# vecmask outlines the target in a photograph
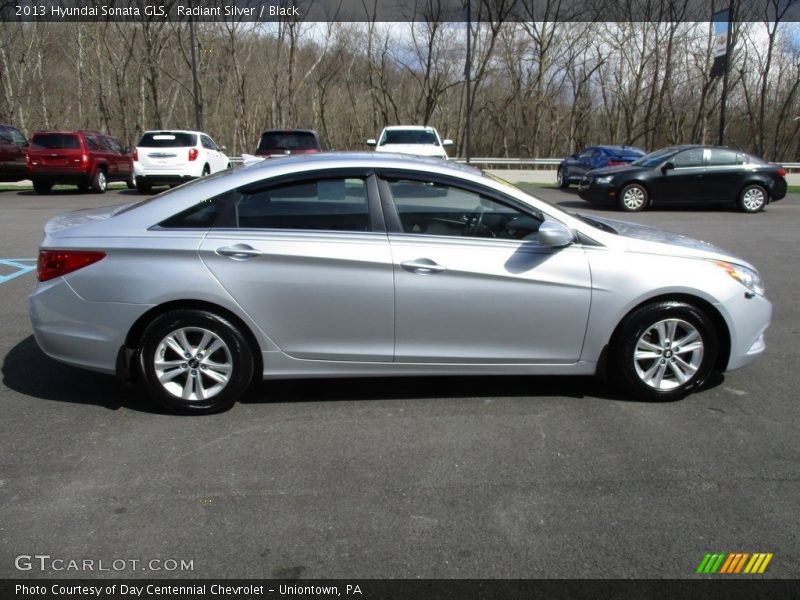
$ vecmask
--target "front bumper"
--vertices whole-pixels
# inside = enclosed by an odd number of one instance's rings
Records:
[[[605,184],[597,183],[596,179],[584,177],[579,181],[578,193],[579,197],[590,202],[599,203],[614,203],[617,199],[617,187],[613,184]]]
[[[731,341],[730,354],[726,370],[732,370],[746,366],[758,359],[765,349],[765,332],[771,322],[772,312],[772,303],[764,297],[758,295],[749,297],[743,292],[717,307],[728,322]]]

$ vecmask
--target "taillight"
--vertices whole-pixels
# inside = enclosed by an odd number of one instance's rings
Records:
[[[132,152],[132,157],[133,161],[138,161],[138,149],[134,148]]]
[[[107,254],[103,252],[93,251],[65,250],[40,250],[37,263],[37,279],[42,282],[65,275],[102,260]]]
[[[85,166],[88,165],[89,161],[89,155],[86,153],[82,153],[81,156],[81,166]]]
[[[779,168],[777,172],[777,174],[781,177],[786,177],[787,173],[786,169],[782,168]]]
[[[199,153],[198,149],[194,148],[189,149],[188,159],[189,161],[193,161],[197,159],[199,154]]]

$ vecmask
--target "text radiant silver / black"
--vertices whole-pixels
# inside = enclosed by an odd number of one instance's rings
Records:
[[[55,218],[46,225],[39,260],[39,281],[29,303],[36,339],[45,353],[68,364],[139,379],[153,398],[170,410],[199,413],[229,408],[259,373],[265,378],[413,375],[548,374],[609,375],[629,396],[653,400],[675,399],[700,386],[712,371],[743,367],[762,353],[772,309],[754,267],[710,245],[643,226],[566,213],[484,173],[442,161],[394,155],[332,153],[273,160],[205,178],[135,204],[76,212]]]

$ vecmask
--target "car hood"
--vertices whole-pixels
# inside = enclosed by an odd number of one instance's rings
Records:
[[[376,152],[386,152],[417,155],[418,156],[445,157],[446,153],[442,147],[438,146],[423,144],[385,144],[376,148]]]
[[[700,258],[732,261],[745,266],[751,266],[748,262],[743,260],[711,243],[686,236],[666,231],[649,226],[592,215],[579,215],[583,218],[595,221],[616,231],[620,239],[627,243],[628,248],[632,250],[661,254],[678,255]]]
[[[134,202],[89,209],[82,209],[66,213],[53,218],[45,224],[44,231],[48,235],[62,230],[98,222],[103,221],[117,214],[126,208],[136,203]]]

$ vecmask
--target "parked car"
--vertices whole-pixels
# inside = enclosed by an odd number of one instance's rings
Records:
[[[565,188],[574,183],[579,183],[585,173],[592,169],[629,164],[645,155],[644,151],[636,147],[626,146],[600,145],[602,146],[592,146],[561,161],[557,171],[557,182],[560,188]]]
[[[611,202],[624,211],[639,211],[655,205],[696,205],[702,203],[735,206],[747,213],[759,213],[768,203],[782,199],[787,193],[786,170],[740,150],[724,147],[693,145],[684,145],[661,149],[638,159],[629,165],[592,170],[582,178],[579,188],[579,197],[592,202]]]
[[[26,157],[26,151],[28,147],[28,141],[20,131],[11,125],[0,125],[0,181],[5,182],[13,182],[28,179],[28,173]]]
[[[108,182],[125,181],[130,188],[134,187],[132,158],[130,152],[111,136],[94,131],[82,130],[78,131],[43,131],[34,133],[26,154],[28,172],[35,191],[40,194],[48,194],[54,184],[74,184],[82,191],[105,192]]]
[[[203,413],[229,408],[257,378],[522,374],[609,375],[633,398],[670,401],[700,387],[712,371],[741,368],[761,355],[772,309],[757,271],[745,261],[711,245],[643,226],[568,213],[470,167],[435,160],[374,153],[322,153],[263,162],[207,177],[142,202],[65,214],[46,223],[38,263],[38,283],[28,303],[38,345],[51,357],[76,366],[138,380],[161,405],[176,412]]]
[[[261,134],[255,155],[265,157],[273,157],[297,154],[311,154],[323,151],[319,135],[316,131],[309,129],[267,129]]]
[[[202,132],[183,130],[150,130],[143,134],[134,151],[133,156],[136,187],[139,193],[146,194],[151,192],[153,186],[167,185],[172,186],[230,168],[230,161],[224,152],[226,147],[217,145],[210,136]]]
[[[374,148],[376,152],[400,153],[447,159],[448,155],[445,148],[453,145],[452,140],[446,139],[442,141],[437,130],[433,127],[421,126],[391,126],[384,128],[377,141],[369,138],[366,143]]]

